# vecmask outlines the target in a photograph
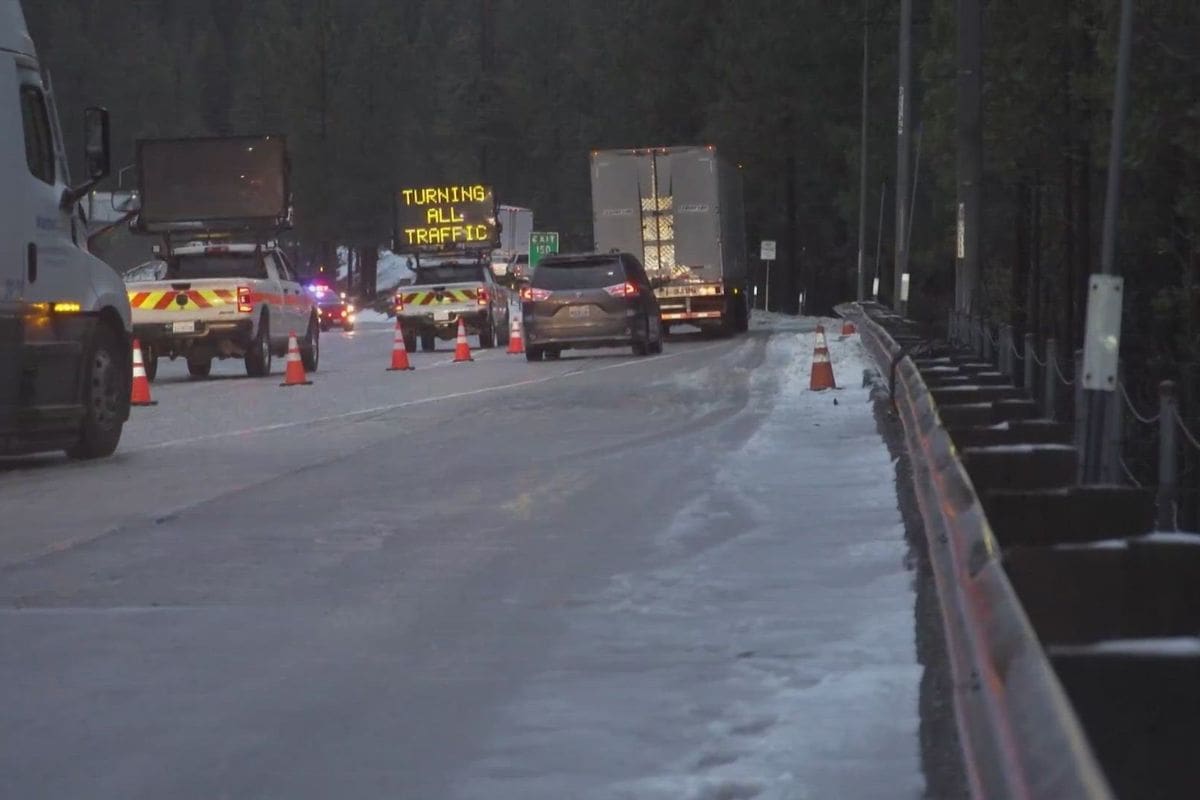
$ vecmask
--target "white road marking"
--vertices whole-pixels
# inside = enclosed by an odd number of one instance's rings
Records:
[[[288,422],[173,440],[126,449],[122,448],[120,452],[127,453],[143,452],[228,438],[273,432],[297,427],[342,420],[450,400],[457,399],[547,383],[592,373],[625,367],[658,363],[665,360],[704,352],[729,343],[729,342],[718,342],[706,346],[647,358],[642,358],[586,369],[579,369],[560,374],[435,396],[304,420],[294,420]]]

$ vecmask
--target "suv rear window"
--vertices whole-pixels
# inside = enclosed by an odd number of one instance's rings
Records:
[[[623,268],[619,260],[604,261],[588,260],[579,261],[557,261],[549,263],[543,262],[533,271],[532,286],[549,290],[574,289],[597,289],[623,283],[626,279]]]
[[[434,266],[421,266],[416,269],[413,285],[441,285],[453,283],[482,282],[484,278],[481,266],[474,264],[443,264]]]
[[[264,279],[268,277],[264,260],[253,253],[220,255],[206,254],[175,256],[169,260],[167,277],[171,279],[180,278],[196,279],[215,278],[237,278]]]

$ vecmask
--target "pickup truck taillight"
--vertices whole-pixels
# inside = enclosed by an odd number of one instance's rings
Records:
[[[607,287],[605,287],[605,291],[612,296],[617,297],[635,297],[638,293],[638,288],[630,282]]]
[[[530,287],[525,287],[521,289],[520,294],[522,300],[531,302],[536,301],[543,301],[549,299],[551,295],[550,291],[542,289]]]
[[[237,311],[240,313],[249,313],[253,311],[253,304],[251,298],[251,288],[246,286],[239,286],[237,289]]]
[[[477,293],[477,301],[480,306],[487,305],[490,301],[490,296],[489,291],[485,288],[480,288]]]

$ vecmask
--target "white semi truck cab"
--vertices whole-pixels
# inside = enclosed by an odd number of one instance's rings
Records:
[[[104,109],[88,108],[85,115],[87,181],[72,185],[50,87],[39,62],[18,0],[0,0],[0,359],[0,456],[61,449],[78,458],[94,458],[114,452],[129,412],[131,315],[124,285],[115,271],[87,252],[86,223],[80,203],[94,185],[108,175],[110,166],[108,118]]]

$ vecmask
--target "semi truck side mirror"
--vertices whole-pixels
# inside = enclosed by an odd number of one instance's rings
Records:
[[[66,212],[83,198],[102,180],[110,174],[111,166],[109,119],[107,110],[99,107],[90,107],[85,110],[85,161],[89,179],[82,184],[64,189],[60,202],[61,209]]]
[[[85,156],[88,175],[91,180],[97,182],[108,176],[111,171],[110,128],[108,110],[98,107],[90,107],[85,110]]]

